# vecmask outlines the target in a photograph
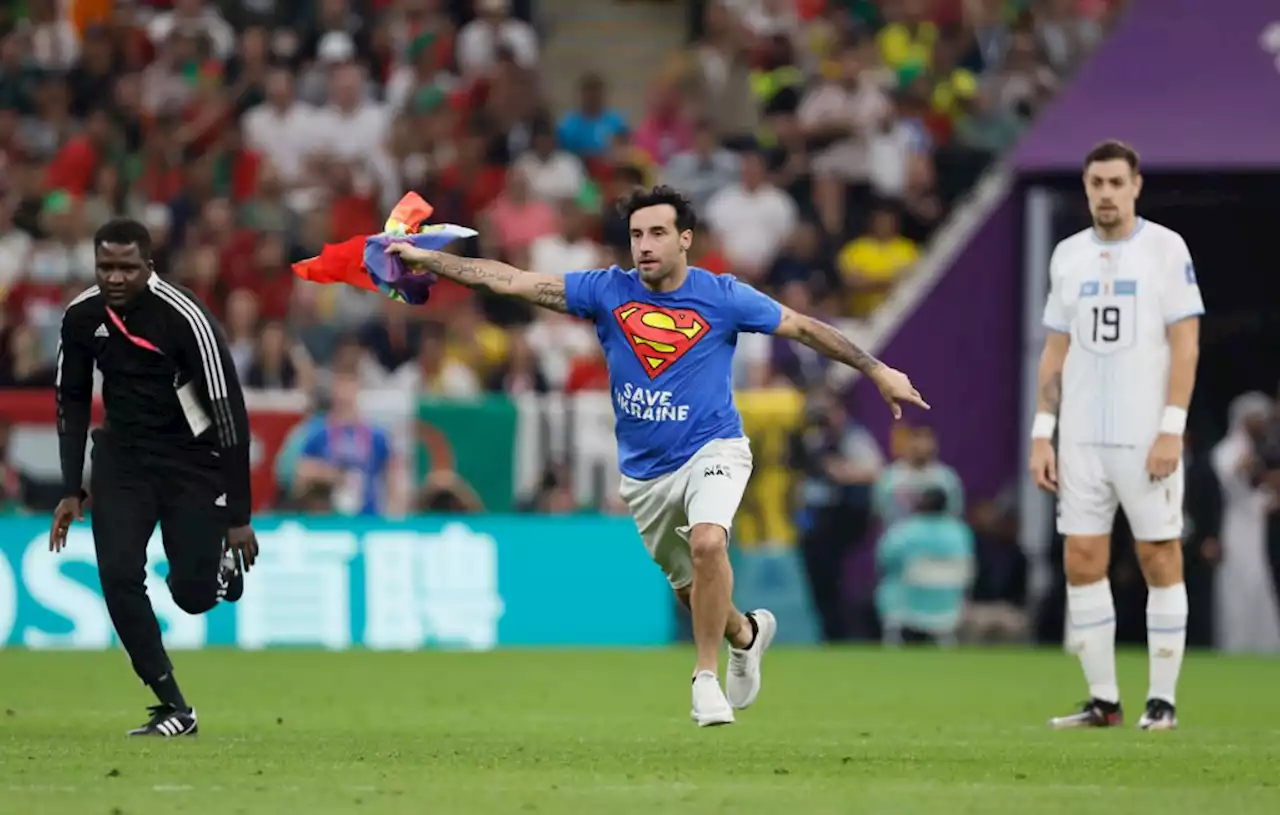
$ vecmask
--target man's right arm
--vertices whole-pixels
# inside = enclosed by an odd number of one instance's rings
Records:
[[[410,265],[433,273],[473,289],[522,300],[557,312],[568,313],[565,282],[562,277],[525,271],[501,262],[487,259],[467,258],[442,252],[417,249],[407,244],[395,244],[392,248]]]
[[[76,320],[70,313],[64,313],[57,359],[55,390],[57,406],[57,423],[64,497],[83,498],[83,475],[87,435],[91,419],[94,362],[91,352],[77,331]]]
[[[1056,416],[1060,407],[1062,392],[1062,374],[1066,356],[1070,346],[1070,334],[1050,330],[1046,337],[1039,364],[1038,372],[1037,413],[1047,414]]]
[[[1036,422],[1033,428],[1033,438],[1051,438],[1062,397],[1062,373],[1070,342],[1069,316],[1061,295],[1061,285],[1056,269],[1058,265],[1060,248],[1056,248],[1050,260],[1050,287],[1043,314],[1042,323],[1047,333],[1038,369]]]
[[[1031,445],[1029,470],[1038,487],[1049,492],[1057,492],[1057,475],[1056,454],[1053,447],[1053,439],[1058,423],[1058,413],[1062,396],[1062,373],[1070,341],[1070,334],[1050,328],[1043,348],[1038,371],[1037,408],[1031,427]]]

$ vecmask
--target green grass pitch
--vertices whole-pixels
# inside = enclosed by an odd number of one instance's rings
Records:
[[[1133,728],[1146,688],[1146,656],[1123,653],[1120,668],[1129,721],[1122,730],[1050,733],[1043,723],[1084,695],[1076,661],[1056,651],[785,650],[769,653],[762,696],[733,726],[700,730],[688,719],[691,650],[377,654],[213,651],[175,654],[178,678],[202,717],[199,739],[171,742],[125,739],[123,731],[141,721],[149,695],[135,681],[122,654],[4,652],[0,659],[0,811],[7,813],[184,813],[318,815],[325,813],[555,813],[923,814],[1184,813],[1280,813],[1280,660],[1189,656],[1180,693],[1182,728],[1174,733],[1144,734]]]

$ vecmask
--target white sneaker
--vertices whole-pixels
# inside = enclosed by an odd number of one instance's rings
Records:
[[[755,621],[758,629],[753,644],[746,650],[730,649],[725,690],[728,699],[733,708],[744,709],[748,707],[756,700],[761,688],[761,666],[763,654],[769,647],[776,633],[777,627],[776,617],[767,609],[758,609],[747,614]]]
[[[694,678],[692,685],[692,705],[691,718],[701,727],[706,727],[733,723],[735,719],[733,711],[721,688],[716,675],[709,671],[701,671]]]

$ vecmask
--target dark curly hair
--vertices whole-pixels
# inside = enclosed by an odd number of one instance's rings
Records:
[[[650,188],[639,187],[621,198],[617,205],[618,211],[629,223],[632,215],[639,210],[654,206],[669,205],[674,209],[676,214],[675,222],[678,232],[695,229],[697,225],[697,216],[691,201],[684,195],[670,186],[660,185]]]

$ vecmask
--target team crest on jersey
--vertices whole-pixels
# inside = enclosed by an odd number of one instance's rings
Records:
[[[614,309],[613,313],[631,348],[638,358],[650,379],[654,379],[671,367],[708,334],[712,326],[700,313],[690,309],[672,309],[634,301],[630,301]]]

